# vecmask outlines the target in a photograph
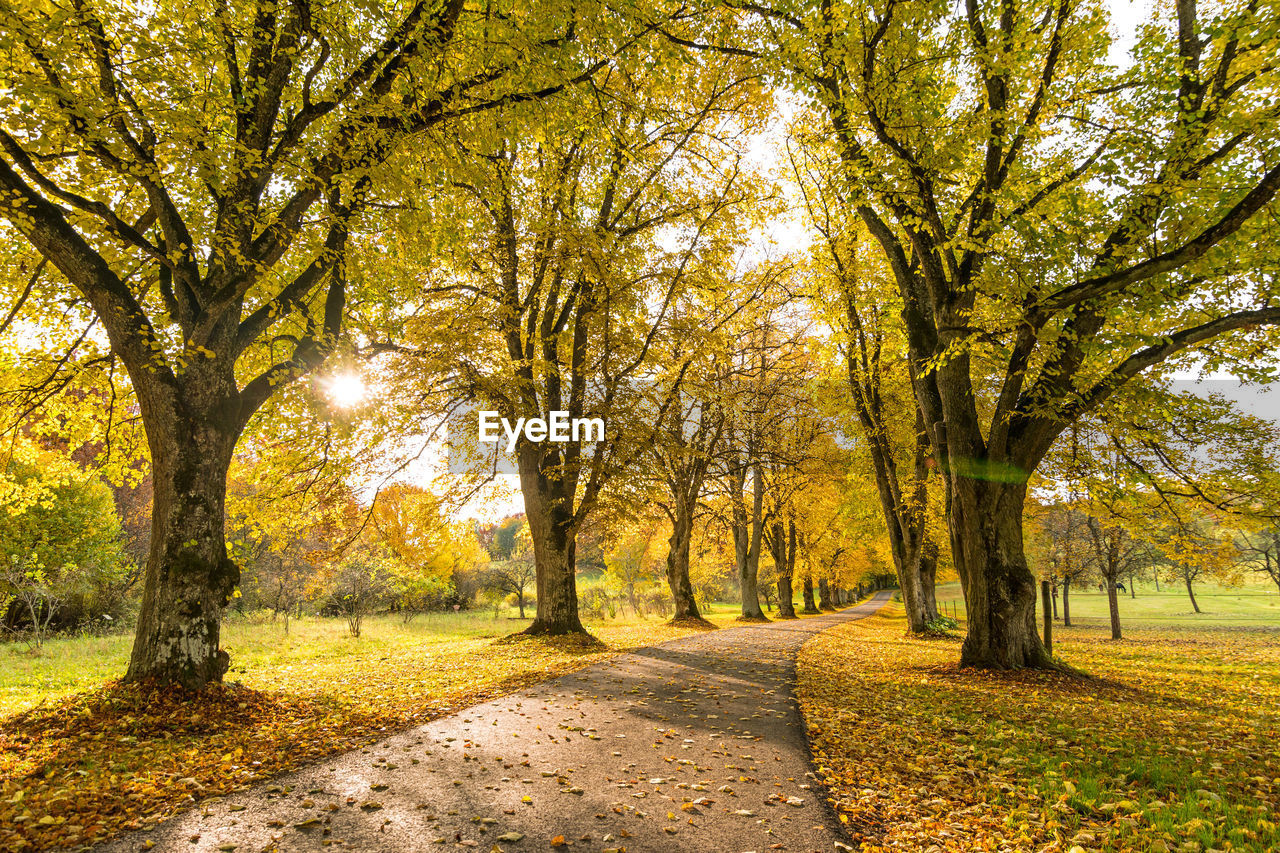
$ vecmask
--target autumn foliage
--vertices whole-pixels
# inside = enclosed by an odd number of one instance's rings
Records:
[[[860,849],[954,851],[993,850],[1079,851],[1275,850],[1280,843],[1280,759],[1274,747],[1280,739],[1280,636],[1242,629],[1130,630],[1125,641],[1112,642],[1102,627],[1077,628],[1055,638],[1055,651],[1094,674],[1091,678],[1051,672],[961,672],[955,665],[957,641],[906,638],[900,608],[821,634],[804,648],[799,665],[799,691],[820,772],[831,787],[832,803]]]

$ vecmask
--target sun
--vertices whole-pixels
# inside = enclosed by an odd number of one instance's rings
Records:
[[[334,405],[343,408],[350,408],[356,406],[366,398],[368,389],[364,380],[360,375],[352,373],[344,373],[331,376],[324,383],[327,394]]]

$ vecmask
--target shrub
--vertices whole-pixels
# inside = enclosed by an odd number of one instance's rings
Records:
[[[949,616],[944,615],[940,615],[926,623],[926,629],[931,632],[941,634],[947,633],[958,628],[959,624],[957,620]]]

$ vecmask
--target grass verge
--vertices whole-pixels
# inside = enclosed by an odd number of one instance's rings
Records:
[[[905,637],[900,605],[869,618],[824,632],[802,648],[797,686],[818,765],[832,791],[833,804],[860,849],[939,851],[1008,850],[1065,851],[1275,851],[1280,847],[1280,631],[1208,627],[1194,632],[1154,628],[1134,629],[1119,643],[1101,628],[1056,629],[1055,650],[1063,660],[1096,676],[1087,680],[1054,673],[989,673],[958,670],[959,639],[923,640]]]
[[[361,639],[347,637],[336,619],[295,622],[287,636],[275,625],[229,625],[226,640],[234,658],[228,686],[190,694],[102,682],[106,660],[118,674],[128,651],[127,637],[58,641],[16,674],[6,669],[9,704],[28,709],[0,718],[0,850],[21,851],[76,847],[107,839],[125,830],[154,825],[182,809],[328,755],[369,744],[388,734],[623,652],[695,632],[650,619],[589,624],[603,647],[556,639],[523,639],[499,644],[493,640],[526,623],[452,615],[402,625],[393,618],[369,619]],[[710,615],[718,625],[731,621],[731,610]]]

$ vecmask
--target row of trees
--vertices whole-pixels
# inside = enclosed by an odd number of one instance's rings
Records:
[[[699,513],[724,517],[747,620],[762,618],[757,589],[762,555],[771,554],[785,606],[798,566],[846,560],[863,502],[845,480],[850,453],[869,461],[878,514],[914,629],[936,613],[929,593],[939,565],[955,565],[970,613],[962,663],[987,667],[1052,666],[1034,629],[1035,581],[1023,545],[1027,497],[1072,425],[1105,411],[1121,392],[1183,358],[1266,376],[1270,338],[1259,332],[1280,321],[1270,206],[1280,185],[1274,105],[1280,22],[1247,0],[1201,9],[1191,0],[1158,11],[1121,66],[1110,65],[1106,14],[1067,0],[1046,11],[1025,2],[814,2],[467,7],[453,1],[365,6],[235,0],[208,17],[190,4],[154,2],[143,17],[92,2],[5,10],[0,58],[10,102],[0,137],[8,330],[51,356],[17,366],[14,428],[44,413],[76,375],[106,401],[105,432],[129,432],[152,477],[151,532],[129,676],[200,686],[224,673],[218,621],[242,580],[227,546],[229,471],[244,458],[333,459],[335,446],[386,448],[386,434],[428,435],[468,401],[515,419],[557,411],[606,421],[603,442],[518,443],[514,451],[535,566],[536,633],[579,632],[576,544],[590,517],[636,517],[653,500],[672,524],[667,574],[678,619],[699,619],[689,567]],[[371,415],[383,441],[342,420],[299,380],[327,363],[366,370],[397,404]],[[807,258],[760,259],[751,234],[787,200],[774,179],[797,189],[816,239]],[[750,149],[773,118],[776,91],[793,105],[788,175],[766,175]]]

